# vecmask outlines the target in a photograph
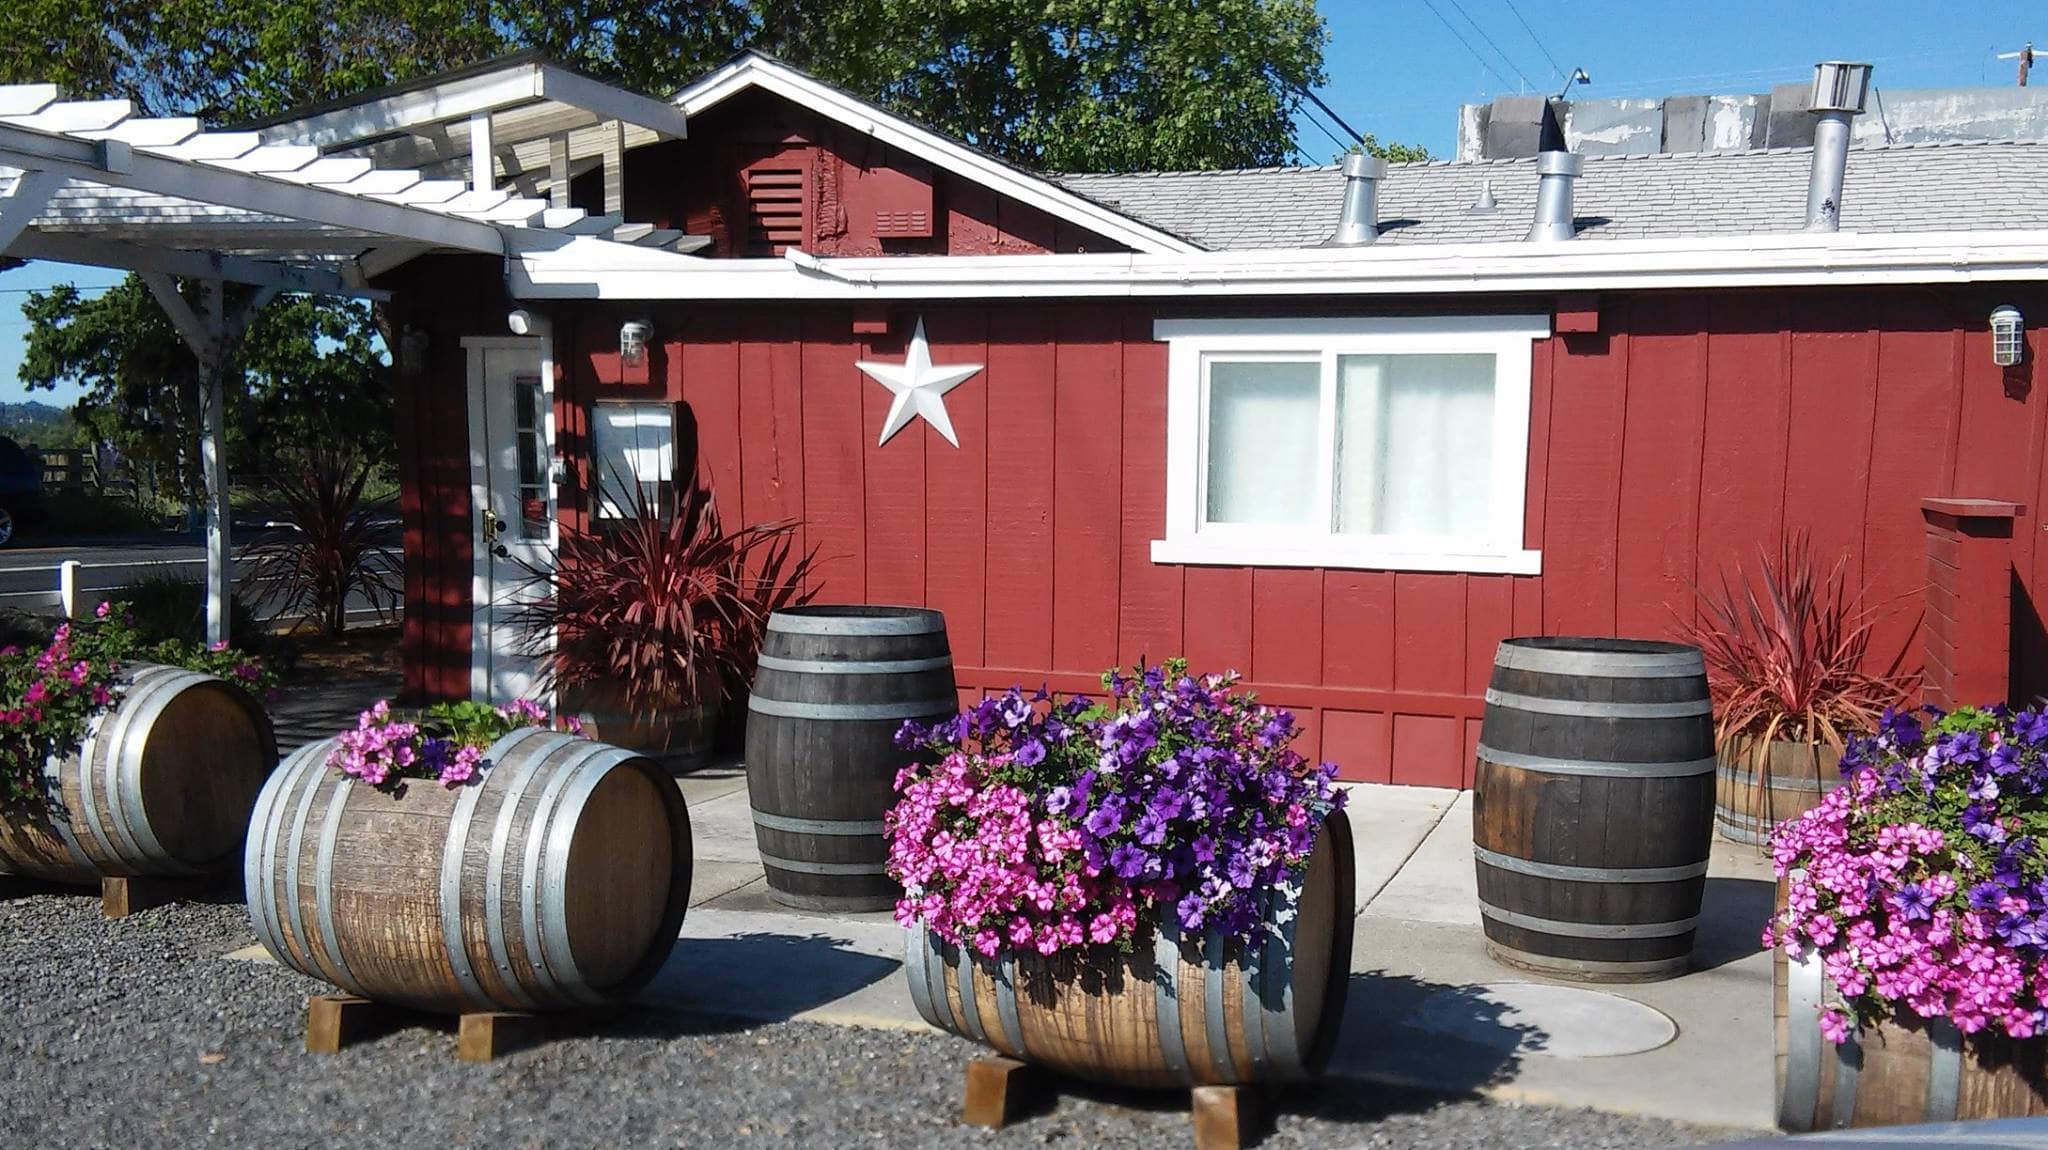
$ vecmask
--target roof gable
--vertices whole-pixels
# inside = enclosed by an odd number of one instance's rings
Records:
[[[756,89],[767,91],[972,182],[1142,253],[1167,254],[1200,251],[1202,246],[1157,226],[1105,206],[1051,180],[1000,161],[972,147],[890,113],[763,54],[750,50],[677,93],[672,101],[687,117],[698,115],[741,92]]]

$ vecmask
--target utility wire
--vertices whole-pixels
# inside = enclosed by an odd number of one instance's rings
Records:
[[[1311,101],[1339,127],[1357,143],[1362,145],[1365,137],[1345,121],[1326,103],[1311,91],[1303,88],[1303,94]]]
[[[1424,4],[1466,49],[1481,66],[1504,86],[1512,86],[1511,82],[1488,62],[1462,33],[1448,19],[1432,0],[1421,0]]]
[[[1540,87],[1531,80],[1500,47],[1469,13],[1458,0],[1448,0],[1451,6],[1458,12],[1480,37],[1522,81],[1526,87],[1534,89]]]
[[[1343,140],[1313,116],[1305,113],[1304,117],[1334,143],[1338,148],[1340,153],[1349,151],[1354,145]]]
[[[1549,64],[1558,78],[1565,78],[1566,74],[1555,58],[1547,49],[1533,28],[1523,16],[1514,0],[1504,0],[1507,7]]]

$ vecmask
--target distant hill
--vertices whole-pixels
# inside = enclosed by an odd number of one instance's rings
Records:
[[[37,401],[17,403],[0,402],[0,432],[25,445],[30,444],[43,447],[70,446],[76,441],[77,430],[68,407],[60,407]]]

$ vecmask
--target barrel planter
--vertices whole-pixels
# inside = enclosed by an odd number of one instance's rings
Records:
[[[1696,648],[1643,640],[1544,637],[1510,639],[1500,644],[1485,702],[1474,789],[1474,846],[1479,901],[1488,953],[1511,966],[1580,981],[1648,981],[1676,976],[1687,970],[1704,889],[1712,831],[1715,764],[1711,709],[1702,656]]]
[[[887,874],[882,819],[893,800],[893,780],[909,757],[893,740],[906,719],[928,721],[957,713],[958,702],[943,617],[938,611],[907,607],[815,605],[774,612],[768,622],[748,710],[746,764],[757,842],[772,899],[802,909],[854,911],[888,909],[900,892]]]
[[[987,959],[923,930],[909,931],[906,968],[912,999],[926,1022],[1015,1058],[1087,1080],[1143,1088],[1290,1082],[1319,1076],[1336,1037],[1347,995],[1354,916],[1354,866],[1349,821],[1340,812],[1325,825],[1299,886],[1298,913],[1288,922],[1269,914],[1268,939],[1250,955],[1236,939],[1181,937],[1174,927],[1141,926],[1138,944],[1128,955],[1104,948],[1046,958],[1032,953]],[[1268,893],[1268,908],[1281,902],[1278,893]]]
[[[719,712],[715,701],[700,701],[688,706],[665,707],[655,715],[635,714],[626,701],[624,688],[614,685],[586,684],[564,690],[561,711],[578,719],[587,737],[637,752],[665,767],[671,774],[680,775],[704,766],[710,759],[716,740]]]
[[[272,956],[296,970],[369,999],[436,1013],[552,1010],[600,1004],[627,996],[653,978],[676,941],[687,903],[691,874],[690,832],[684,802],[673,780],[656,763],[622,748],[530,727],[492,743],[480,781],[450,789],[428,780],[410,780],[394,795],[346,777],[325,762],[337,740],[312,743],[287,758],[259,797],[244,859],[246,888],[255,933]]]
[[[1814,954],[1791,963],[1782,949],[1775,954],[1777,1075],[1780,1125],[1792,1132],[1996,1118],[2048,1116],[2048,1037],[2022,1041],[1985,1033],[1964,1037],[1945,1019],[1906,1018],[1878,1024],[1837,1047],[1819,1031],[1821,1007],[1840,1001]]]
[[[48,807],[35,813],[0,811],[0,871],[62,883],[93,884],[112,876],[197,876],[232,870],[240,855],[252,807],[277,757],[274,733],[264,708],[242,688],[218,677],[167,666],[134,663],[125,674],[125,686],[116,703],[92,721],[76,753],[52,757],[44,764]]]
[[[1761,740],[1740,735],[1731,737],[1722,745],[1716,780],[1715,825],[1720,836],[1732,842],[1759,845],[1768,843],[1773,826],[1794,820],[1815,807],[1841,780],[1840,751],[1828,745],[1782,740]]]

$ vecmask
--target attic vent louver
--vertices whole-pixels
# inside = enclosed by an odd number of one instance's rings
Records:
[[[790,248],[805,248],[807,237],[808,205],[807,168],[799,163],[786,163],[778,161],[757,164],[742,171],[747,226],[746,247],[752,252],[779,256]]]

